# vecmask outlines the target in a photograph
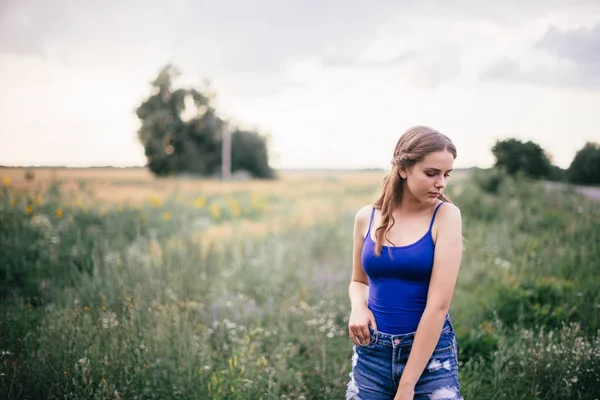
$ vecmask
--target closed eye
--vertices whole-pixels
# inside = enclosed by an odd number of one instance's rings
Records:
[[[426,175],[430,177],[435,177],[433,176],[437,175],[437,173],[427,172]],[[446,178],[450,177],[450,174],[446,174],[444,175]]]

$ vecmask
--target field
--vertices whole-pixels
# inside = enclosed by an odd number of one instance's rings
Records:
[[[0,396],[9,399],[343,399],[351,365],[352,346],[346,331],[349,308],[347,289],[351,273],[352,226],[356,210],[375,199],[384,172],[283,172],[277,181],[222,182],[177,178],[155,179],[144,169],[34,170],[28,180],[24,169],[0,169]],[[600,204],[569,190],[547,189],[540,183],[495,175],[457,173],[450,185],[449,196],[463,214],[465,245],[462,266],[451,309],[459,345],[461,393],[467,399],[600,399]]]

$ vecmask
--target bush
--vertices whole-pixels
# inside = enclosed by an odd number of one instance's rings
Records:
[[[501,168],[491,168],[489,169],[480,169],[476,170],[473,176],[474,181],[484,192],[492,194],[496,194],[499,190],[502,183],[507,177],[507,173]]]
[[[551,173],[551,163],[549,157],[545,152],[538,144],[531,141],[526,142],[522,142],[516,139],[508,139],[503,141],[497,141],[493,147],[492,152],[496,159],[495,167],[504,167],[508,173],[512,175],[520,172],[534,178],[548,177]]]
[[[525,399],[529,400],[542,399],[560,400],[565,399],[600,399],[600,331],[593,339],[587,339],[579,330],[579,325],[571,324],[556,331],[541,330],[537,334],[530,330],[521,330],[510,336],[503,336],[499,343],[498,349],[494,354],[494,362],[490,366],[478,360],[466,364],[461,373],[463,381],[467,383],[463,388],[464,398],[489,399]]]
[[[600,145],[595,143],[587,142],[584,147],[577,152],[572,162],[567,171],[567,177],[570,182],[584,184],[600,184]]]
[[[560,328],[564,322],[574,321],[577,316],[576,304],[570,304],[569,300],[573,298],[575,287],[574,283],[563,279],[548,277],[535,280],[517,281],[501,285],[498,290],[497,304],[493,309],[502,323],[508,326],[513,326],[517,325],[529,328],[540,326],[545,326],[551,329]]]

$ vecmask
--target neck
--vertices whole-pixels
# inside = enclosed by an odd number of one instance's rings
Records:
[[[402,194],[402,198],[396,208],[397,210],[401,210],[402,214],[417,214],[431,207],[431,204],[427,204],[420,201],[412,195],[406,187],[406,183],[404,183]]]

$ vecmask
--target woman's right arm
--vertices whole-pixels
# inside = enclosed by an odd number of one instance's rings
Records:
[[[351,305],[351,312],[349,322],[349,334],[352,341],[357,345],[362,345],[367,344],[370,340],[370,333],[368,328],[370,324],[375,330],[377,329],[374,317],[367,305],[369,285],[368,278],[362,265],[361,257],[365,236],[367,232],[372,206],[365,206],[358,211],[355,218],[353,237],[353,264],[352,279],[349,288],[349,294]]]

